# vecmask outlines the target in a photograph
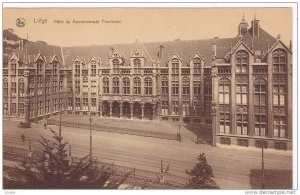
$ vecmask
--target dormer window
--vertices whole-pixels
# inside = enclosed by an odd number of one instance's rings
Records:
[[[111,62],[113,62],[113,68],[119,68],[120,63],[118,59],[115,59]]]
[[[172,59],[171,63],[172,65],[172,74],[178,74],[179,72],[179,60],[177,59]]]
[[[79,61],[75,61],[75,74],[78,74],[79,76],[80,72],[80,62]]]
[[[91,61],[91,73],[92,75],[96,75],[96,63],[93,59],[93,61]]]
[[[43,62],[40,58],[37,62],[37,70],[38,74],[42,74],[43,69],[42,64],[43,66]]]
[[[140,67],[141,69],[141,60],[137,58],[136,57],[133,61],[134,69],[134,73],[140,73],[141,72]]]
[[[239,73],[247,73],[248,63],[248,54],[244,51],[239,51],[238,53],[237,51],[236,58],[236,72]]]
[[[53,74],[57,74],[58,62],[57,61],[53,61],[52,63],[53,69]]]
[[[194,58],[193,61],[194,74],[200,74],[201,72],[201,68],[200,70],[201,65],[201,61],[200,58]]]
[[[11,74],[15,75],[16,73],[16,61],[17,60],[13,59],[11,61]]]

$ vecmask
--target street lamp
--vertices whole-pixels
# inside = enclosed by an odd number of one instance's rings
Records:
[[[265,145],[264,147],[264,142],[265,141],[261,140],[262,155],[262,159],[261,163],[262,167],[262,189],[265,189],[265,185],[264,176],[265,178],[264,169],[264,149]]]
[[[92,156],[92,137],[91,124],[92,121],[91,116],[91,111],[90,113],[90,117],[89,121],[90,125],[89,123],[90,137],[90,159]]]

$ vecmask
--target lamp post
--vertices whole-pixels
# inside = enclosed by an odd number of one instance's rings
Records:
[[[264,149],[265,145],[264,147],[264,142],[265,141],[261,140],[262,155],[262,159],[261,163],[262,167],[262,189],[265,189],[265,185],[264,176],[265,178],[264,169]]]
[[[91,124],[92,121],[91,116],[91,111],[90,113],[90,117],[89,121],[90,125],[89,123],[90,137],[90,159],[92,156],[92,137]]]

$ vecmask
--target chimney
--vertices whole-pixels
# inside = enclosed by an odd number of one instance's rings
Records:
[[[161,45],[159,47],[159,60],[162,60],[163,58],[163,51],[164,47],[165,46]]]
[[[212,50],[213,54],[213,58],[215,58],[217,54],[216,51],[217,53],[217,48],[215,43],[214,42]]]
[[[109,50],[109,57],[113,57],[112,56],[114,52],[114,48],[112,47],[110,47]]]
[[[254,16],[254,20],[251,22],[252,26],[252,36],[254,37],[258,37],[260,33],[260,31],[259,20],[256,20],[256,16]]]

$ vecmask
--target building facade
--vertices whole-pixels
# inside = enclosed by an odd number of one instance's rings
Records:
[[[77,115],[86,115],[90,113],[95,116],[102,117],[116,117],[125,118],[170,120],[206,124],[211,128],[213,135],[213,145],[221,144],[260,147],[263,139],[264,147],[279,149],[292,149],[292,57],[291,46],[287,47],[281,42],[280,37],[274,38],[261,28],[258,21],[254,18],[249,29],[244,17],[238,27],[238,36],[232,38],[220,39],[216,37],[208,40],[190,41],[175,40],[174,42],[152,43],[145,44],[137,42],[132,46],[120,45],[115,48],[111,47],[104,47],[98,48],[99,55],[89,56],[83,55],[84,51],[79,51],[72,48],[64,48],[56,55],[50,55],[48,51],[43,52],[29,51],[30,43],[27,50],[8,50],[3,65],[3,112],[4,116],[21,118],[27,121],[45,119],[56,114],[61,110]]]

